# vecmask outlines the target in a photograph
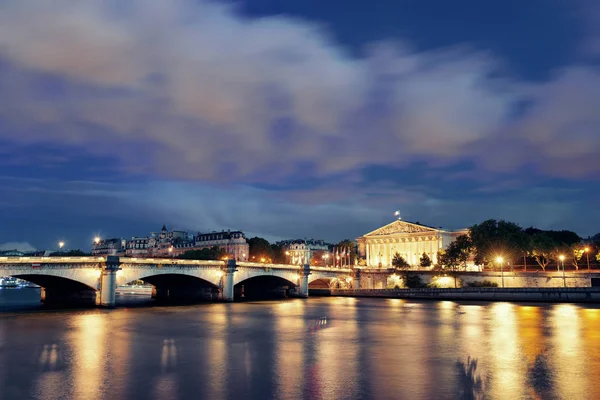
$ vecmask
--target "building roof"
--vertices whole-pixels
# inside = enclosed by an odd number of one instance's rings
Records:
[[[436,228],[421,224],[407,221],[400,220],[396,220],[388,224],[364,235],[361,237],[374,236],[380,236],[396,234],[419,233],[438,233],[451,232],[440,228]]]

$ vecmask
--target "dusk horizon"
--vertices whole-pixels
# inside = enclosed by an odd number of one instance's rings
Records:
[[[584,239],[600,231],[599,153],[600,147],[600,33],[595,22],[600,10],[595,1],[537,0],[525,4],[515,0],[483,5],[473,0],[455,6],[437,0],[345,5],[339,2],[246,0],[233,4],[227,1],[118,1],[79,3],[63,0],[51,7],[41,0],[24,2],[0,0],[0,155],[1,215],[0,249],[55,249],[60,240],[69,248],[91,249],[93,238],[129,238],[160,230],[161,226],[193,232],[237,230],[272,241],[300,238],[322,239],[331,243],[358,237],[393,221],[397,209],[404,220],[452,230],[467,228],[490,218],[548,230],[572,230]]]

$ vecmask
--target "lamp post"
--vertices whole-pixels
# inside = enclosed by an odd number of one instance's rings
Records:
[[[565,268],[564,263],[565,257],[564,255],[560,255],[559,258],[562,264],[563,280],[563,285],[566,289],[566,285]]]
[[[285,252],[287,263],[290,264],[290,252],[288,251]]]
[[[169,256],[172,257],[173,255],[173,248],[171,245],[168,249]]]
[[[325,266],[328,267],[328,262],[329,254],[325,254],[321,257],[325,260]]]
[[[94,244],[97,245],[99,244],[100,240],[100,239],[97,235],[94,239]]]
[[[65,245],[64,241],[60,241],[58,244],[59,248],[59,252],[61,252],[63,247],[64,247],[64,243]]]
[[[497,258],[496,256],[496,261],[499,265],[500,263],[501,273],[501,284],[502,288],[504,288],[504,284],[503,267],[503,257],[499,256]]]
[[[586,254],[587,261],[588,273],[590,270],[589,253],[590,250],[589,247],[586,247],[585,246],[584,251]]]

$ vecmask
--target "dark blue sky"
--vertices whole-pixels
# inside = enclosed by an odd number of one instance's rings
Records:
[[[600,7],[588,0],[475,1],[409,0],[363,2],[255,0],[237,2],[112,0],[87,2],[65,1],[51,7],[43,0],[0,2],[0,247],[51,248],[61,239],[71,247],[88,248],[95,234],[104,237],[144,235],[166,223],[168,227],[199,231],[238,229],[270,239],[312,237],[333,241],[356,237],[392,220],[398,208],[405,219],[457,230],[491,217],[551,229],[572,229],[584,237],[599,232],[600,112],[600,32],[595,23]]]

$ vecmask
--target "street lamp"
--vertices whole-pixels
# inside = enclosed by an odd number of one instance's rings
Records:
[[[326,266],[326,267],[328,266],[328,262],[329,254],[325,254],[321,257],[325,260]]]
[[[563,286],[566,287],[565,267],[564,264],[565,257],[564,255],[560,255],[559,258],[562,264],[563,276]]]
[[[94,244],[97,245],[99,244],[100,240],[100,239],[97,235],[94,239]]]
[[[168,248],[168,252],[170,257],[172,257],[173,249],[173,247],[172,246]]]
[[[590,271],[589,253],[590,250],[589,247],[585,247],[584,250],[585,254],[586,252],[587,263],[588,271]]]
[[[504,288],[504,284],[503,269],[503,257],[499,256],[497,258],[496,256],[496,261],[499,265],[500,263],[501,271],[501,276],[502,288]]]
[[[63,248],[65,244],[64,241],[60,241],[58,244],[59,248],[59,251],[62,251],[62,247]]]

